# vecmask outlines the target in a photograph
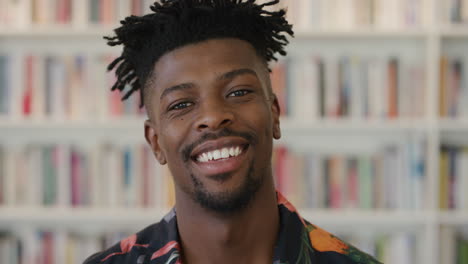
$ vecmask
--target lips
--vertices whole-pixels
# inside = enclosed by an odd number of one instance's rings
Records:
[[[201,163],[212,161],[217,161],[221,159],[225,159],[238,156],[242,153],[243,147],[241,146],[235,146],[230,147],[225,147],[221,149],[217,149],[212,151],[208,151],[201,154],[197,155],[196,160],[199,162],[203,162]]]
[[[247,140],[237,137],[225,137],[215,140],[209,140],[198,146],[192,151],[191,158],[196,165],[196,166],[203,174],[210,175],[226,173],[233,171],[240,167],[242,164],[249,146]]]

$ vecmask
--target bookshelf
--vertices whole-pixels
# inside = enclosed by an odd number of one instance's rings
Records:
[[[423,142],[424,153],[418,158],[424,162],[423,180],[417,185],[421,190],[420,205],[413,209],[397,207],[367,208],[310,208],[303,206],[301,211],[304,217],[312,222],[353,241],[357,232],[367,234],[368,239],[357,239],[357,245],[371,252],[379,252],[380,245],[376,236],[395,233],[389,252],[411,253],[400,249],[404,245],[410,244],[415,253],[407,258],[393,259],[387,254],[388,263],[452,263],[457,253],[457,245],[454,241],[465,234],[468,227],[468,209],[439,209],[441,190],[440,159],[442,146],[468,146],[468,115],[440,116],[441,57],[457,60],[467,69],[467,56],[463,54],[468,46],[468,28],[464,18],[468,13],[465,7],[458,13],[449,4],[459,3],[468,7],[468,1],[408,0],[389,1],[375,0],[341,1],[341,7],[338,0],[298,1],[298,6],[289,6],[296,28],[296,37],[288,48],[288,58],[282,71],[291,79],[278,90],[287,96],[283,98],[287,114],[281,120],[283,138],[275,144],[287,149],[293,158],[301,159],[311,154],[326,159],[338,156],[353,160],[381,154],[394,146],[406,147],[415,140]],[[120,231],[131,233],[159,220],[167,211],[169,199],[159,203],[155,200],[145,206],[123,203],[100,207],[83,204],[71,205],[66,199],[60,203],[44,206],[41,202],[29,203],[11,202],[12,193],[6,186],[12,186],[14,168],[5,161],[10,152],[22,155],[25,148],[40,150],[42,146],[61,146],[66,149],[79,146],[84,155],[99,155],[102,145],[116,149],[107,164],[120,164],[125,148],[143,145],[143,114],[136,111],[132,105],[122,106],[116,115],[111,108],[116,104],[104,88],[95,98],[100,107],[75,115],[42,113],[25,115],[20,103],[10,107],[7,114],[3,109],[1,96],[5,96],[0,76],[0,171],[0,230],[14,236],[0,236],[0,262],[5,263],[5,252],[13,250],[16,237],[23,238],[25,245],[35,244],[36,230],[55,231],[60,242],[69,234],[85,234],[84,238],[70,240],[83,255],[115,242]],[[119,52],[118,48],[107,47],[101,36],[110,34],[116,20],[130,13],[138,13],[152,1],[128,0],[105,1],[31,0],[0,1],[0,57],[23,58],[33,55],[41,66],[50,57],[55,59],[84,57],[86,71],[84,79],[96,86],[105,87],[109,81],[104,72],[104,59]],[[353,110],[356,104],[335,113],[329,107],[340,102],[339,91],[334,91],[336,98],[325,93],[329,101],[323,102],[324,114],[320,113],[321,101],[311,101],[312,108],[301,108],[309,102],[297,97],[305,83],[316,83],[311,97],[320,98],[319,75],[299,76],[298,69],[305,69],[317,72],[322,62],[325,71],[344,79],[355,74],[355,65],[364,65],[364,71],[376,74],[391,74],[392,68],[389,63],[393,58],[397,61],[398,76],[402,82],[398,87],[419,87],[408,100],[401,97],[395,101],[404,102],[396,115],[390,115],[391,103],[379,100],[389,95],[384,89],[368,97],[368,110]],[[378,6],[373,13],[356,21],[352,4],[374,3]],[[60,2],[67,11],[50,14],[33,4],[43,2],[45,6]],[[111,5],[113,13],[103,12],[91,19],[88,9],[94,4]],[[138,183],[115,187],[125,189],[128,200],[139,199],[133,193]],[[305,13],[313,7],[329,15],[317,15],[319,20],[308,21]],[[13,84],[25,86],[22,70],[12,71]],[[108,239],[85,236],[97,231],[108,237],[105,232],[114,232],[118,234]],[[367,81],[368,86],[387,82],[379,78]],[[287,197],[297,187],[286,184],[284,188]],[[468,95],[467,79],[458,89]],[[458,105],[468,104],[468,97],[459,96]],[[8,17],[2,10],[18,14],[16,18]],[[33,258],[35,250],[33,246],[26,259]],[[328,18],[341,17],[335,25]],[[402,238],[406,233],[415,236],[408,239]],[[388,23],[396,15],[398,23]],[[407,95],[409,90],[403,90],[399,95]],[[375,65],[380,71],[369,71]],[[382,10],[390,10],[382,18]],[[351,77],[351,88],[356,86]],[[134,109],[128,113],[123,110],[128,108]],[[35,164],[33,155],[28,160]],[[153,169],[164,174],[159,167]],[[385,2],[395,3],[385,7]],[[367,95],[361,91],[360,97]]]

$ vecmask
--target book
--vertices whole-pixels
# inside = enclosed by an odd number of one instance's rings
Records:
[[[296,206],[311,208],[332,208],[336,209],[351,208],[358,208],[368,210],[377,208],[382,209],[404,209],[411,210],[420,209],[426,207],[424,189],[427,181],[425,168],[427,151],[425,140],[416,136],[407,142],[399,144],[391,144],[373,153],[348,153],[326,154],[318,152],[304,152],[281,146],[275,148],[273,153],[273,170],[277,189],[288,197],[293,197],[297,201]]]
[[[468,186],[468,180],[466,176],[468,172],[468,154],[467,147],[460,146],[442,145],[440,152],[440,164],[439,185],[440,189],[439,194],[439,205],[441,209],[445,209],[466,210],[468,201],[468,196],[465,191]]]
[[[117,22],[132,14],[137,15],[143,15],[150,11],[149,7],[155,2],[151,0],[134,0],[130,1],[120,0],[86,0],[82,1],[68,0],[4,0],[0,2],[0,26],[8,26],[23,29],[36,25],[43,26],[59,25],[68,27],[69,26],[76,28],[86,28],[93,25],[110,25],[117,26]]]
[[[380,58],[346,55],[337,57],[309,54],[303,58],[292,58],[272,65],[271,81],[273,90],[279,101],[281,115],[302,122],[312,122],[321,119],[350,119],[354,120],[407,118],[424,116],[425,110],[425,102],[426,94],[424,84],[424,70],[421,63],[397,57]],[[140,107],[141,100],[139,91],[125,101],[121,102],[122,94],[118,91],[108,93],[116,78],[113,72],[106,72],[106,67],[116,56],[111,54],[100,54],[46,55],[34,54],[16,54],[3,57],[0,68],[0,81],[5,84],[0,87],[0,93],[11,99],[0,99],[0,113],[15,119],[50,120],[83,120],[91,116],[96,120],[105,120],[110,118],[143,116],[145,112]],[[468,107],[462,103],[464,97],[468,97],[466,89],[460,89],[456,97],[457,113],[468,112]],[[465,69],[460,66],[458,70],[462,76]],[[24,79],[9,76],[26,76]]]
[[[455,162],[456,164],[456,172],[458,173],[456,177],[455,192],[456,193],[455,198],[455,207],[460,210],[468,210],[468,194],[465,193],[468,187],[468,147],[463,147],[465,148],[460,148],[459,153]]]
[[[426,2],[421,0],[398,0],[392,1],[372,0],[299,0],[288,3],[288,20],[292,22],[296,27],[300,31],[311,29],[326,30],[350,30],[358,28],[401,29],[420,26],[425,22],[422,18],[424,13]]]
[[[425,112],[425,101],[426,95],[424,83],[425,75],[421,62],[409,59],[392,56],[383,58],[351,55],[337,56],[322,56],[311,54],[303,58],[291,58],[283,65],[288,68],[280,74],[286,73],[286,77],[279,75],[273,68],[272,83],[274,91],[280,100],[280,106],[288,110],[285,116],[303,122],[316,122],[318,118],[363,120],[372,119],[381,120],[403,118],[422,117]],[[288,80],[284,86],[284,79]]]
[[[0,115],[5,115],[9,114],[9,108],[8,104],[9,100],[11,100],[10,96],[9,77],[8,71],[9,63],[9,57],[6,55],[0,55]]]
[[[440,117],[455,118],[463,119],[468,117],[468,114],[466,101],[468,97],[468,90],[466,78],[467,72],[465,65],[465,57],[461,54],[448,56],[443,54],[440,60],[440,73],[439,96],[439,113]]]
[[[6,199],[6,175],[7,171],[6,166],[6,160],[4,150],[2,146],[0,146],[0,205],[4,204]]]
[[[364,230],[358,234],[354,234],[349,232],[346,233],[342,231],[337,233],[337,236],[363,251],[371,255],[377,257],[375,258],[383,263],[418,263],[417,258],[420,251],[418,247],[420,240],[415,232],[410,232],[394,231],[390,233],[387,231],[382,231]]]
[[[44,229],[34,230],[30,228],[18,232],[0,233],[0,260],[4,263],[18,264],[25,263],[50,264],[58,263],[75,264],[81,264],[89,256],[95,253],[111,246],[130,235],[130,232],[102,232],[95,234],[79,234],[75,232],[56,229]]]
[[[17,163],[26,158],[21,167],[15,167],[10,171],[15,175],[19,175],[13,179],[15,203],[25,205],[48,206],[63,206],[109,208],[140,207],[167,208],[173,205],[174,199],[170,196],[175,195],[166,189],[173,185],[171,176],[168,170],[157,164],[152,152],[142,145],[128,145],[120,146],[105,144],[94,146],[79,146],[72,144],[58,145],[33,145],[19,151],[19,154],[8,158],[13,160],[9,162]],[[33,176],[34,185],[24,185],[23,182]]]
[[[440,263],[456,263],[456,231],[453,227],[449,226],[442,226],[440,230],[441,251],[440,252]]]
[[[399,85],[398,66],[398,60],[395,58],[390,58],[387,69],[388,71],[388,108],[387,113],[388,111],[388,117],[392,119],[397,117],[399,115],[398,110],[399,101],[398,103],[399,94],[399,90],[398,83]]]
[[[85,54],[70,55],[14,54],[9,56],[1,55],[0,60],[0,115],[12,119],[19,120],[23,119],[34,120],[66,120],[105,119],[124,116],[131,117],[137,117],[145,115],[145,110],[140,108],[140,99],[139,92],[124,102],[121,101],[122,95],[117,91],[110,94],[110,89],[115,80],[114,72],[106,72],[106,66],[115,56],[108,54],[89,55]],[[25,76],[22,79],[16,76]]]

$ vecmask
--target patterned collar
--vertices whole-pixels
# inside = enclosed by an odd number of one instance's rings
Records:
[[[318,227],[309,223],[302,218],[292,204],[288,201],[277,191],[278,208],[280,213],[280,230],[274,252],[273,264],[316,264],[325,263],[348,264],[354,263],[373,264],[380,263],[373,258]],[[177,215],[173,208],[161,221],[148,227],[136,234],[129,237],[107,250],[91,257],[85,264],[97,263],[122,264],[126,263],[147,264],[181,264],[180,253],[181,248],[177,226]]]

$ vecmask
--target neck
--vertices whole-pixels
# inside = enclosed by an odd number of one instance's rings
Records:
[[[215,263],[272,263],[275,246],[279,229],[279,215],[276,198],[276,193],[272,182],[263,184],[247,208],[232,215],[221,215],[203,208],[190,198],[180,192],[177,193],[176,209],[177,213],[177,223],[181,241],[183,262],[187,264],[193,264],[202,263],[206,264]]]

